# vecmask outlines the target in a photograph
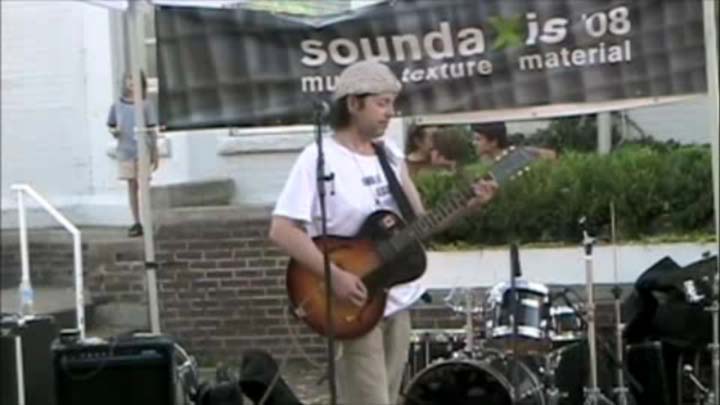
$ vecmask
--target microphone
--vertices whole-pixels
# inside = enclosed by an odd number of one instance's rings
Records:
[[[312,104],[314,113],[316,118],[325,119],[329,116],[331,108],[330,107],[330,103],[325,100],[318,98],[314,99]]]

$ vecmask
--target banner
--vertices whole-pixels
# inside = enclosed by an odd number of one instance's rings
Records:
[[[564,103],[588,103],[706,92],[702,0],[443,0],[398,0],[323,19],[303,19],[246,9],[209,9],[161,6],[156,11],[161,121],[170,129],[269,125],[312,122],[312,100],[331,95],[339,71],[358,60],[373,58],[388,63],[404,85],[397,107],[402,115],[435,114],[517,108]]]

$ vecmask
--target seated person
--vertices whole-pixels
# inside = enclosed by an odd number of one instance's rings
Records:
[[[479,157],[483,161],[492,161],[499,157],[505,149],[511,146],[508,137],[505,123],[501,122],[492,122],[490,123],[472,124],[471,129],[476,151]],[[532,147],[525,147],[538,154],[540,158],[553,160],[557,158],[557,153],[553,150],[544,148]]]
[[[434,144],[436,135],[439,130],[438,126],[420,126],[414,125],[409,129],[406,147],[406,162],[410,176],[413,177],[420,171],[424,169],[430,169],[443,168],[453,170],[455,167],[455,161],[446,159],[435,147]]]

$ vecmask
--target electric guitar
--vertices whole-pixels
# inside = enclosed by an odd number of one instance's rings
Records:
[[[336,339],[352,339],[365,335],[379,322],[384,313],[388,290],[393,286],[415,280],[422,276],[426,267],[426,256],[422,241],[430,237],[447,219],[466,206],[475,195],[472,185],[468,184],[455,191],[450,197],[430,212],[407,224],[395,213],[385,210],[379,210],[368,216],[355,236],[351,237],[330,236],[313,238],[319,250],[327,248],[330,260],[339,267],[354,274],[362,280],[368,293],[364,306],[357,306],[350,302],[333,298],[333,320]],[[292,311],[316,332],[324,336],[328,335],[327,312],[324,277],[316,274],[295,260],[291,260],[287,268],[286,281]],[[498,159],[485,177],[493,178],[500,186],[521,173],[536,159],[536,154],[522,148],[513,148]]]

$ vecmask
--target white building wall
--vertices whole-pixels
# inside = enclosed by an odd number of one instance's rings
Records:
[[[684,144],[708,144],[711,140],[709,117],[711,108],[709,98],[705,95],[694,97],[687,101],[675,103],[639,108],[628,111],[628,116],[638,124],[646,134],[660,141],[667,141],[671,139]]]
[[[81,6],[63,2],[2,2],[2,138],[3,142],[2,181],[4,186],[17,182],[31,182],[40,192],[68,195],[91,192],[91,170],[90,147],[79,134],[85,133],[87,129],[84,74],[84,24]],[[3,198],[8,193],[3,186]]]
[[[114,193],[118,196],[122,185],[114,181],[114,163],[103,152],[109,139],[105,125],[107,110],[112,97],[112,74],[108,10],[74,1],[2,1],[2,193],[3,225],[13,222],[14,216],[5,215],[12,212],[16,201],[9,185],[26,182],[60,208],[70,208],[98,193]]]

